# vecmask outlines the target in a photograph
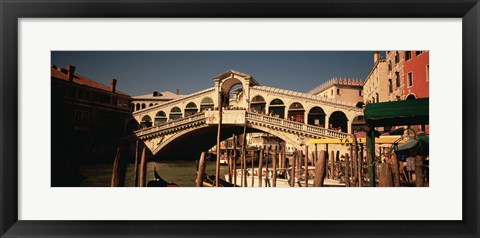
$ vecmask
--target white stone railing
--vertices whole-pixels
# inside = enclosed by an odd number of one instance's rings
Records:
[[[280,126],[286,129],[297,131],[297,132],[317,136],[333,138],[346,138],[350,136],[350,134],[312,125],[308,125],[300,122],[291,121],[276,117],[255,113],[243,111],[237,111],[240,113],[245,113],[245,117],[247,120],[251,120],[267,124]],[[190,124],[199,122],[204,121],[206,122],[206,116],[205,112],[203,112],[184,118],[182,118],[159,125],[139,130],[135,132],[135,135],[139,137],[147,135],[158,132],[164,130],[169,130]]]
[[[286,128],[295,130],[299,132],[313,134],[322,136],[326,137],[341,138],[346,138],[350,136],[350,134],[333,130],[328,129],[312,125],[308,125],[300,122],[291,121],[280,118],[269,116],[267,115],[254,113],[250,112],[246,112],[246,118],[251,120],[255,120],[261,122],[277,125]]]
[[[191,116],[167,122],[159,125],[146,128],[135,131],[136,136],[141,136],[150,134],[156,132],[168,129],[172,129],[176,127],[183,126],[184,126],[191,123],[195,123],[206,119],[204,111]]]

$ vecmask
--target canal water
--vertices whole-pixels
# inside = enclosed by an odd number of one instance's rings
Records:
[[[195,187],[196,172],[197,170],[195,161],[190,161],[173,160],[169,161],[147,162],[147,181],[154,180],[154,164],[156,164],[157,171],[163,179],[170,183],[174,183],[182,187]],[[86,165],[80,166],[80,172],[85,178],[80,184],[81,187],[110,187],[113,168],[113,164],[94,164],[92,165]],[[127,165],[125,184],[126,187],[134,187],[134,163]],[[206,172],[207,175],[215,175],[215,161],[207,161]],[[220,174],[222,179],[225,179],[225,174],[228,174],[228,167],[224,165],[221,165]]]

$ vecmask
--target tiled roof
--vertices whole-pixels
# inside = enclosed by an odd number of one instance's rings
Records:
[[[159,96],[153,96],[153,93],[148,94],[144,95],[134,96],[131,98],[138,100],[144,99],[157,100],[171,100],[183,97],[186,95],[178,95],[174,93],[167,91],[159,91]]]
[[[75,83],[81,85],[90,87],[109,92],[111,92],[111,88],[108,86],[99,83],[77,74],[74,74],[73,81]],[[63,68],[53,65],[51,65],[51,77],[63,80],[68,81],[68,79],[67,70]],[[128,94],[116,90],[115,93],[118,94],[122,95],[129,96]]]

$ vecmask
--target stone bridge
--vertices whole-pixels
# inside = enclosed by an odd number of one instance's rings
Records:
[[[133,116],[143,128],[135,132],[136,136],[145,143],[154,155],[163,152],[170,154],[186,152],[185,149],[192,150],[196,152],[207,150],[215,145],[219,113],[217,109],[220,105],[231,110],[223,110],[221,139],[226,139],[235,134],[243,134],[243,127],[246,122],[247,132],[265,132],[277,136],[298,149],[302,149],[309,138],[346,138],[352,131],[352,125],[359,124],[363,121],[363,110],[353,103],[330,99],[314,95],[277,88],[262,86],[251,76],[234,70],[230,70],[214,78],[214,87],[188,95],[157,105],[133,112]],[[233,85],[242,85],[238,90],[232,90]],[[335,129],[325,129],[331,127]]]

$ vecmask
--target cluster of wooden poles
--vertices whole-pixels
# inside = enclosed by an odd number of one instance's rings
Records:
[[[257,187],[277,187],[277,175],[290,171],[289,185],[293,187],[299,181],[303,174],[303,186],[308,187],[309,173],[308,166],[314,166],[313,187],[322,187],[324,182],[325,178],[334,179],[339,179],[343,175],[345,182],[345,186],[355,186],[362,187],[364,175],[363,166],[363,145],[358,145],[355,138],[355,143],[350,145],[350,153],[345,154],[345,161],[339,161],[338,156],[339,152],[337,150],[337,162],[335,158],[335,151],[328,151],[328,144],[325,145],[326,150],[322,150],[318,151],[317,144],[311,154],[308,151],[309,147],[305,145],[305,151],[296,150],[290,159],[287,159],[284,148],[280,145],[266,146],[255,151],[250,149],[251,165],[247,164],[246,158],[247,152],[243,142],[239,157],[237,154],[237,136],[233,134],[233,149],[227,149],[228,173],[228,182],[235,185],[238,184],[242,187],[256,186]],[[200,157],[197,176],[196,186],[201,188],[205,167],[205,154],[204,151]],[[250,165],[252,173],[251,185],[247,183],[247,170]],[[240,159],[240,168],[237,170],[237,159]],[[237,183],[237,173],[241,175],[239,183]],[[255,169],[258,171],[256,178],[253,176]],[[255,161],[258,161],[258,167],[255,168]],[[245,141],[245,133],[243,138]],[[270,160],[272,164],[270,168]],[[271,173],[271,181],[269,177]]]
[[[125,186],[125,181],[127,161],[126,155],[124,146],[118,147],[113,165],[112,177],[111,182],[111,187],[121,187]],[[135,156],[134,179],[134,187],[146,187],[147,183],[147,175],[146,177],[147,169],[147,151],[145,147],[143,147],[140,162],[139,159],[139,153],[140,145],[138,139],[136,142]]]

